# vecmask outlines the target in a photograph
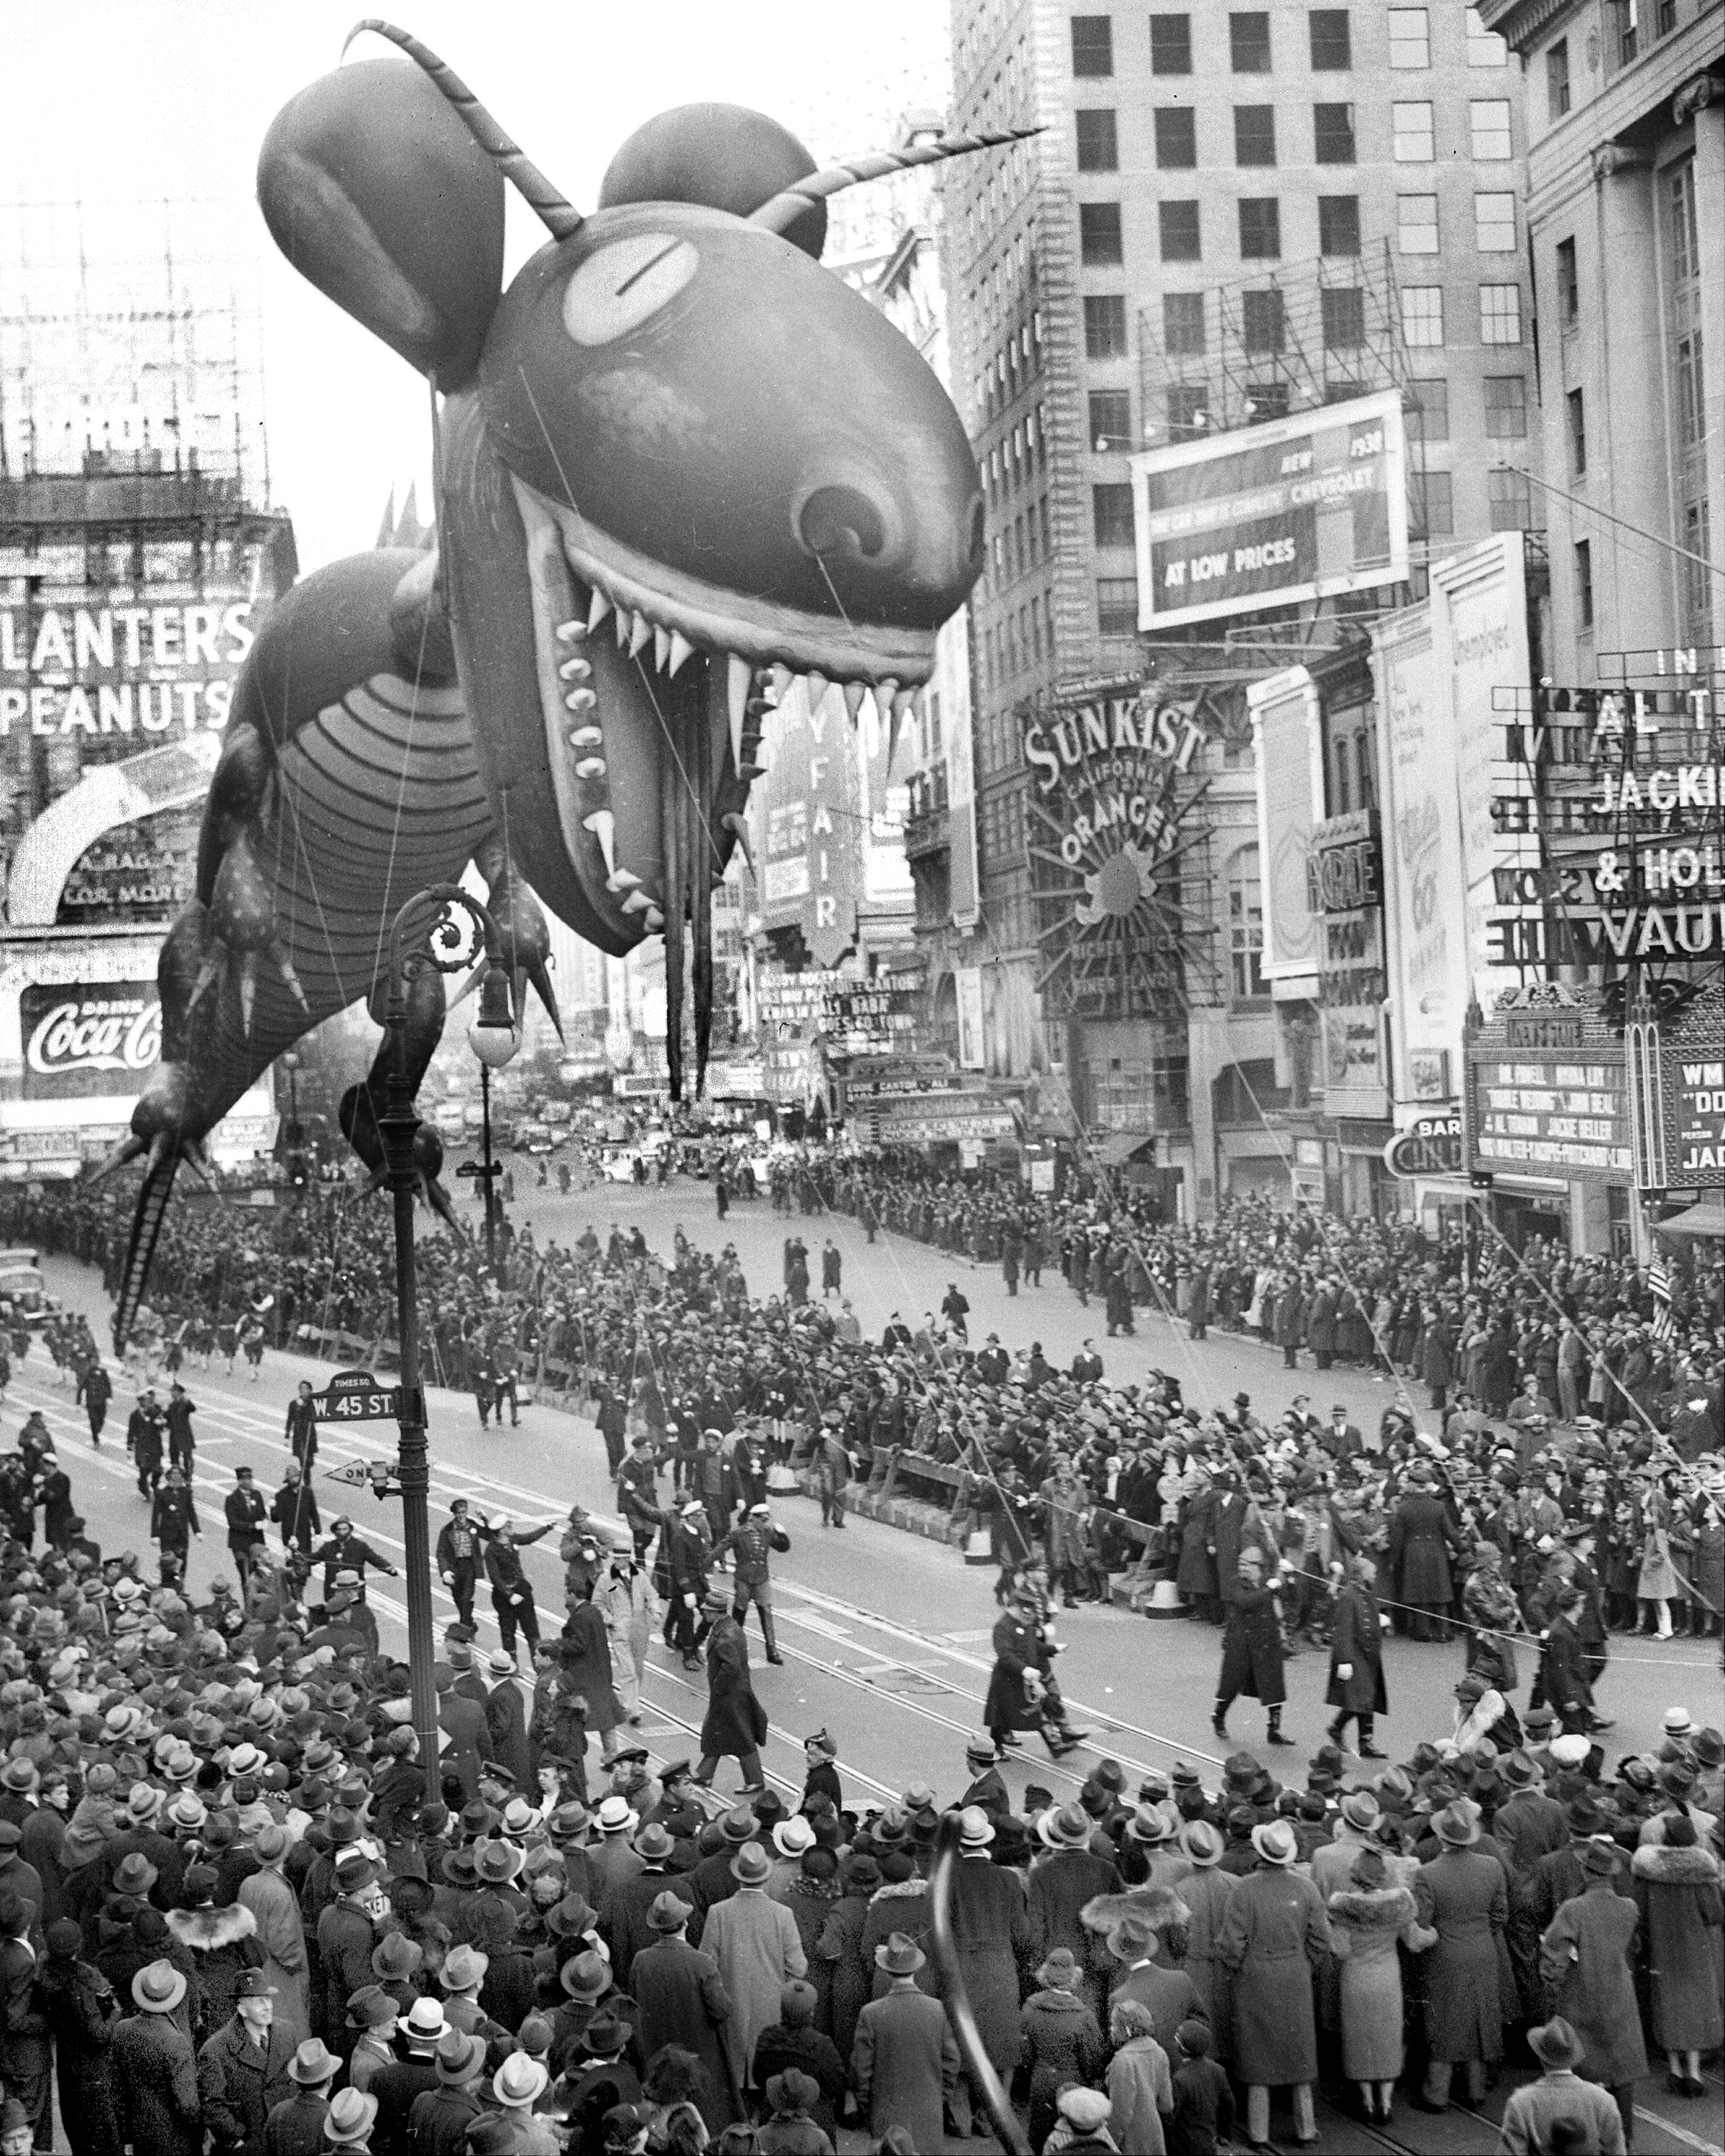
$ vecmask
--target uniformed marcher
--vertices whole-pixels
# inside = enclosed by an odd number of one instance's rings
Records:
[[[1364,1553],[1347,1560],[1353,1573],[1337,1594],[1332,1612],[1330,1667],[1327,1702],[1337,1710],[1327,1732],[1332,1742],[1339,1745],[1348,1721],[1358,1720],[1359,1758],[1367,1760],[1387,1757],[1373,1743],[1374,1716],[1387,1712],[1387,1691],[1383,1668],[1381,1620],[1374,1588],[1376,1558]]]
[[[438,1573],[455,1604],[460,1622],[470,1626],[473,1624],[473,1599],[481,1562],[480,1532],[470,1517],[467,1499],[458,1497],[450,1501],[450,1517],[439,1533],[434,1552]]]
[[[342,1514],[331,1522],[330,1538],[311,1553],[311,1563],[324,1567],[324,1593],[326,1599],[338,1584],[338,1576],[347,1572],[355,1574],[354,1586],[359,1603],[365,1603],[364,1574],[369,1567],[389,1577],[398,1577],[398,1568],[354,1532],[352,1517]]]
[[[236,1468],[236,1486],[226,1495],[223,1506],[228,1545],[239,1576],[241,1597],[244,1598],[257,1551],[265,1542],[264,1523],[269,1514],[263,1495],[254,1486],[253,1469],[248,1465]]]
[[[126,1447],[133,1458],[140,1495],[152,1498],[162,1479],[163,1460],[164,1419],[152,1388],[143,1389],[128,1420]]]
[[[1228,1599],[1221,1669],[1211,1722],[1216,1736],[1226,1738],[1225,1717],[1233,1701],[1240,1695],[1261,1700],[1268,1714],[1267,1743],[1283,1747],[1293,1742],[1281,1732],[1281,1708],[1286,1698],[1281,1628],[1273,1589],[1264,1584],[1264,1557],[1255,1544],[1248,1544],[1239,1554],[1235,1588]]]
[[[758,1609],[768,1663],[783,1664],[775,1639],[768,1561],[772,1553],[786,1553],[791,1547],[788,1535],[773,1522],[768,1503],[754,1503],[743,1521],[716,1544],[712,1554],[715,1561],[727,1550],[735,1553],[732,1614],[744,1625],[751,1603]]]
[[[1031,1589],[1020,1588],[1013,1593],[1008,1608],[996,1621],[992,1635],[995,1660],[984,1708],[986,1724],[999,1753],[1018,1742],[1017,1732],[1040,1728],[1051,1755],[1058,1759],[1081,1742],[1083,1732],[1071,1729],[1052,1671],[1053,1644],[1048,1638],[1038,1598]]]
[[[166,1584],[183,1576],[188,1558],[190,1536],[201,1533],[192,1492],[178,1466],[171,1466],[152,1502],[151,1535],[157,1542],[161,1554],[162,1579]]]

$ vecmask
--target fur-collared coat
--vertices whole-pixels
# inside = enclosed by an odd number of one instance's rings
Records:
[[[1436,1933],[1418,1925],[1414,1894],[1404,1887],[1388,1886],[1373,1890],[1348,1886],[1333,1893],[1327,1906],[1334,1953],[1340,1963],[1339,2004],[1344,2073],[1352,2082],[1391,2082],[1399,2077],[1404,2063],[1404,2005],[1398,1945],[1421,1953],[1435,1943]]]
[[[220,1908],[208,1905],[167,1912],[166,1921],[175,1943],[193,1956],[204,2004],[204,2017],[200,2035],[212,2035],[234,2016],[240,1980],[246,1969],[263,1968],[266,1958],[257,1936],[257,1922],[251,1910],[239,1903]]]
[[[1635,1898],[1641,1916],[1641,1938],[1651,1979],[1652,2034],[1656,2045],[1668,2050],[1710,2051],[1725,2041],[1725,2011],[1722,2011],[1720,1972],[1721,1918],[1725,1918],[1719,1861],[1704,1848],[1649,1845],[1637,1848],[1631,1865]]]

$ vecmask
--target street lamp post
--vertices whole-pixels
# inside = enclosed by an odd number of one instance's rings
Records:
[[[511,1019],[508,975],[499,965],[492,966],[481,985],[480,1016],[468,1029],[469,1045],[480,1065],[482,1113],[480,1174],[485,1197],[485,1236],[487,1270],[495,1276],[495,1183],[503,1169],[493,1158],[490,1124],[490,1081],[492,1070],[505,1068],[516,1053],[518,1043]]]
[[[377,1121],[393,1199],[400,1363],[398,1475],[403,1502],[411,1704],[421,1761],[429,1779],[434,1776],[439,1755],[429,1517],[429,1469],[426,1416],[421,1383],[413,1204],[421,1171],[435,1173],[441,1148],[433,1131],[424,1160],[418,1142],[421,1128],[406,1060],[407,983],[429,968],[451,974],[468,963],[470,954],[445,956],[466,943],[454,915],[465,911],[483,940],[491,973],[501,983],[501,1018],[497,997],[482,1007],[480,1024],[511,1029],[507,982],[496,925],[487,911],[457,886],[442,884],[419,892],[399,910],[391,930],[385,1029],[392,1048],[384,1108]]]

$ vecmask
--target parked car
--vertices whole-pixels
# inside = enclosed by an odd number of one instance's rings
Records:
[[[40,1326],[60,1306],[60,1299],[49,1294],[39,1264],[39,1254],[33,1246],[0,1249],[0,1322]]]

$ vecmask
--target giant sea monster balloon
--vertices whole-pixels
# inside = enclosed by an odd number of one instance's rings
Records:
[[[239,680],[201,833],[195,898],[172,925],[159,959],[163,1053],[113,1161],[147,1158],[114,1322],[116,1346],[129,1334],[178,1162],[202,1167],[206,1135],[273,1060],[315,1024],[366,996],[378,1015],[390,921],[415,891],[479,868],[517,988],[531,979],[554,1018],[542,902],[608,954],[665,932],[672,1094],[682,1095],[683,923],[691,923],[696,1090],[704,1071],[711,1009],[709,896],[738,841],[765,713],[793,676],[842,689],[853,720],[865,694],[889,718],[932,670],[936,631],[963,600],[982,564],[983,503],[964,428],[932,372],[880,312],[819,263],[829,195],[860,180],[1017,138],[965,136],[822,169],[776,121],[731,105],[685,106],[649,122],[614,157],[591,215],[570,206],[439,58],[402,29],[366,21],[409,56],[346,65],[295,96],[271,126],[259,161],[258,198],[275,239],[307,279],[416,367],[429,383],[436,501],[434,551],[376,550],[310,575],[272,609]],[[407,1060],[416,1083],[441,1036],[444,990],[429,970],[411,988]],[[504,288],[504,183],[516,187],[552,236]],[[382,1053],[342,1103],[342,1129],[375,1173],[382,1169],[372,1094]],[[449,1218],[435,1132],[420,1131],[424,1194]]]

